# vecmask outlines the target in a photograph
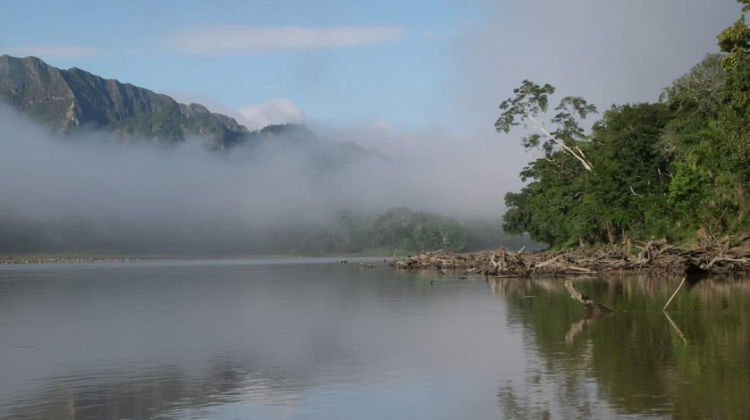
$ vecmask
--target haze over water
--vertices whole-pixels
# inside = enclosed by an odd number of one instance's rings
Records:
[[[659,279],[576,280],[577,286],[595,299],[614,307],[616,312],[601,319],[588,319],[580,305],[568,297],[560,280],[463,280],[452,274],[394,272],[384,266],[369,270],[321,259],[233,261],[192,261],[0,267],[0,419],[99,419],[108,418],[167,419],[287,419],[620,418],[741,419],[750,417],[750,298],[750,282],[716,278],[696,283],[678,295],[667,318],[660,310],[678,282]]]

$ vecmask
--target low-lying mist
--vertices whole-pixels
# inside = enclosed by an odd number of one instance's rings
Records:
[[[198,138],[167,147],[157,147],[148,139],[120,144],[105,132],[88,132],[70,136],[56,136],[8,108],[0,107],[0,252],[51,250],[69,248],[104,251],[226,253],[266,252],[326,247],[292,242],[315,241],[316,233],[339,222],[344,209],[361,218],[373,217],[397,206],[463,218],[498,217],[501,213],[503,192],[487,167],[492,160],[479,150],[446,150],[443,144],[431,151],[426,141],[419,147],[404,145],[404,154],[389,157],[349,142],[312,138],[288,140],[277,136],[260,145],[242,144],[228,151],[209,151]],[[356,131],[327,131],[337,140],[356,140]]]

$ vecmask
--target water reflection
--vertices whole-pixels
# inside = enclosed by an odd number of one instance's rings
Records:
[[[527,358],[529,377],[522,381],[515,381],[499,386],[498,398],[507,418],[618,418],[622,417],[698,419],[708,418],[745,419],[750,415],[750,322],[750,282],[732,278],[713,278],[691,283],[687,290],[679,293],[666,315],[661,308],[679,283],[679,279],[636,277],[632,278],[575,280],[576,287],[594,299],[613,307],[615,312],[603,317],[587,315],[579,304],[568,297],[559,279],[525,280],[500,279],[490,284],[492,291],[507,300],[510,324],[523,330],[528,351],[538,355],[538,359]]]
[[[660,310],[681,279],[648,278],[574,279],[576,289],[616,310],[608,315],[587,314],[582,305],[570,298],[562,279],[460,279],[458,273],[438,276],[433,272],[395,272],[388,269],[359,270],[355,265],[275,263],[271,264],[159,263],[98,267],[0,269],[0,418],[15,420],[46,419],[268,419],[403,418],[426,419],[488,418],[512,419],[605,418],[745,419],[750,415],[750,282],[731,278],[713,278],[691,283],[675,297],[667,315]]]
[[[469,390],[486,389],[494,396],[495,374],[506,361],[493,358],[497,352],[523,357],[499,332],[487,334],[504,316],[504,310],[479,281],[473,283],[423,274],[416,276],[384,269],[361,270],[354,265],[316,264],[276,265],[152,264],[120,267],[0,270],[0,419],[60,419],[313,418],[386,418],[391,412],[410,418],[452,418],[454,412],[473,411],[478,418],[492,417],[498,408],[494,399]],[[483,346],[471,349],[478,339]]]

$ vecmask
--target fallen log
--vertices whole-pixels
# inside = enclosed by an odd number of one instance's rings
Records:
[[[564,284],[566,288],[570,293],[572,298],[578,301],[584,305],[589,312],[600,313],[607,313],[614,311],[609,307],[594,301],[584,294],[578,291],[573,285],[571,281],[567,280]]]

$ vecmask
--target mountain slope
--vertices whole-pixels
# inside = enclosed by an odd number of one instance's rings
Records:
[[[211,112],[200,104],[180,104],[168,96],[110,79],[104,79],[77,68],[62,70],[47,64],[35,57],[19,58],[3,55],[0,59],[0,101],[8,103],[42,124],[59,133],[68,133],[81,128],[102,128],[112,131],[118,139],[128,141],[138,138],[145,138],[157,143],[171,143],[195,136],[203,138],[213,149],[227,149],[250,133],[248,129],[229,117]]]

